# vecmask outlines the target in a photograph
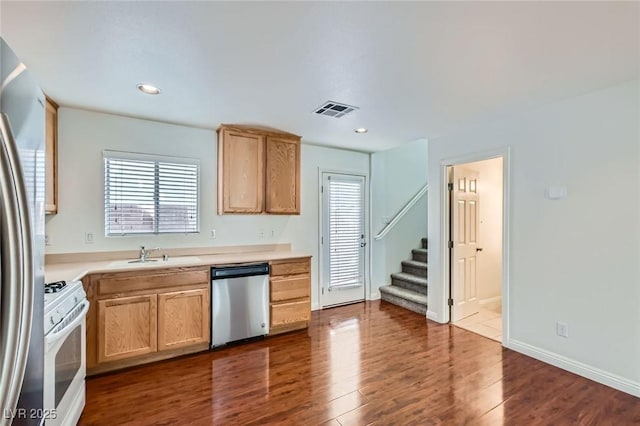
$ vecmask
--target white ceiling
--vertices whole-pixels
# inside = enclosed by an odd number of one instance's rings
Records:
[[[303,141],[375,152],[415,139],[435,137],[462,124],[580,94],[640,76],[640,3],[586,2],[346,2],[342,3],[318,2],[3,2],[0,11],[1,34],[41,81],[42,88],[59,104],[215,129],[221,122],[265,125],[300,134]],[[315,115],[312,111],[327,99],[358,106],[360,110],[339,119]],[[160,96],[141,95],[134,86],[141,81],[155,84],[164,91]],[[368,135],[354,134],[355,127],[369,127]]]

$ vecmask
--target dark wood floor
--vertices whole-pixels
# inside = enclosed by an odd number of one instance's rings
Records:
[[[251,425],[274,424],[307,425],[320,424],[335,425],[429,425],[433,424],[512,425],[617,425],[640,424],[640,400],[636,398],[503,348],[499,343],[458,328],[429,322],[422,316],[383,302],[376,301],[315,312],[309,329],[221,350],[159,363],[88,380],[86,406],[80,425],[187,425],[232,424]]]

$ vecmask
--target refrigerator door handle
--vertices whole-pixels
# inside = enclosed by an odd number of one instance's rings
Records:
[[[0,408],[4,415],[0,416],[0,425],[10,424],[11,420],[8,415],[17,405],[24,377],[30,340],[34,291],[33,286],[33,256],[31,226],[26,189],[17,145],[12,133],[7,115],[3,113],[0,117],[0,196],[2,203],[0,210],[0,232],[2,236],[0,250],[1,273],[0,314],[1,333],[0,352],[0,366],[3,373],[0,379]]]

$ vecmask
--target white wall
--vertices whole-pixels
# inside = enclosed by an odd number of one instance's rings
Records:
[[[168,248],[283,243],[291,243],[294,250],[312,254],[312,305],[318,306],[318,169],[346,170],[369,174],[369,154],[303,144],[301,152],[301,216],[260,215],[216,215],[217,175],[216,131],[180,126],[62,107],[59,112],[59,214],[47,218],[47,232],[50,242],[46,253],[64,253],[136,249],[140,245]],[[198,158],[201,162],[200,234],[157,235],[104,237],[104,182],[102,153],[104,149]],[[94,244],[84,244],[84,232],[93,232]],[[209,239],[210,231],[216,228],[216,239]],[[265,238],[258,238],[259,232],[264,232]]]
[[[478,274],[477,278],[478,290],[478,296],[481,302],[501,297],[502,273],[502,213],[503,204],[502,200],[503,194],[503,159],[500,157],[487,160],[463,164],[461,166],[479,173],[477,188],[479,199],[479,246],[483,248],[482,252],[478,254]]]
[[[385,227],[384,218],[392,219],[417,192],[427,183],[427,166],[428,144],[427,140],[421,139],[400,146],[396,148],[371,154],[371,164],[372,180],[371,186],[372,208],[372,238]],[[411,259],[411,249],[420,247],[422,237],[426,237],[427,227],[427,198],[425,194],[419,201],[381,241],[372,241],[372,275],[373,293],[377,292],[377,288],[390,283],[390,274],[401,270],[401,260]]]
[[[443,323],[448,320],[445,298],[444,262],[441,253],[444,235],[441,214],[442,165],[451,158],[510,146],[510,227],[508,268],[510,327],[507,345],[635,394],[640,395],[640,212],[640,152],[640,82],[636,80],[537,109],[528,113],[474,126],[452,135],[429,140],[429,213],[430,315]],[[554,201],[545,198],[545,189],[551,185],[567,185],[568,198]],[[556,336],[556,321],[566,322],[569,327],[569,339]]]

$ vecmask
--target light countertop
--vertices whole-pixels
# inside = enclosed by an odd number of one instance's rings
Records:
[[[161,257],[151,257],[156,262],[136,263],[129,263],[130,259],[48,264],[45,265],[45,282],[52,282],[62,280],[78,280],[89,274],[100,273],[125,272],[129,271],[161,269],[177,267],[216,266],[230,264],[256,262],[266,262],[276,260],[300,258],[309,258],[310,254],[288,251],[267,251],[261,252],[215,254],[169,257],[168,261],[163,261]]]

